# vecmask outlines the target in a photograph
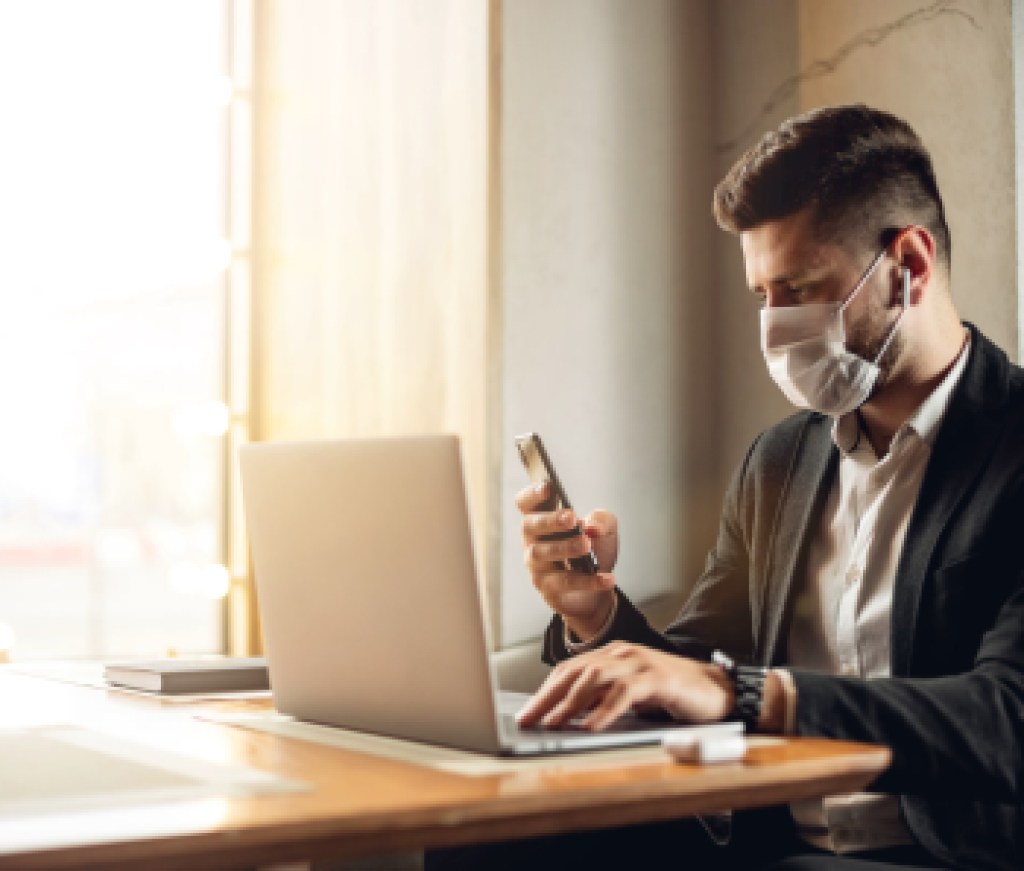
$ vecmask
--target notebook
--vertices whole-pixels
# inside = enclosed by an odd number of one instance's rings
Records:
[[[141,662],[110,663],[105,666],[104,677],[107,682],[119,686],[167,694],[266,690],[270,687],[266,660],[260,656],[231,658],[180,659],[173,658]]]
[[[522,755],[660,742],[666,735],[683,729],[726,734],[742,731],[739,722],[697,727],[665,726],[633,718],[604,733],[566,730],[519,729],[513,716],[524,697],[498,694],[490,661],[482,592],[475,565],[458,440],[455,436],[264,443],[242,446],[240,456],[244,506],[251,543],[260,617],[275,707],[302,720],[492,754]]]

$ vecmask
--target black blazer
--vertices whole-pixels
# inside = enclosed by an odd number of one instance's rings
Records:
[[[899,794],[904,821],[920,844],[941,861],[961,868],[1024,869],[1024,370],[1010,364],[1005,354],[968,324],[972,334],[970,357],[937,436],[907,532],[895,579],[891,631],[891,677],[868,680],[792,670],[798,692],[797,733],[873,742],[892,748],[893,764],[872,788]],[[830,438],[831,417],[802,411],[763,433],[752,445],[727,494],[717,540],[702,575],[675,622],[663,633],[656,632],[623,594],[610,636],[705,660],[718,647],[747,662],[785,666],[789,618],[807,557],[807,543],[835,476],[839,455]],[[567,657],[557,616],[545,636],[545,659],[552,663]]]

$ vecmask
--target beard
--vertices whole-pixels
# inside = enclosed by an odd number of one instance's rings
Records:
[[[905,336],[896,324],[903,313],[902,308],[898,308],[894,317],[892,308],[880,302],[874,302],[857,324],[847,325],[847,349],[868,361],[876,361],[880,373],[868,399],[875,395],[888,384],[898,361],[902,358],[905,347]],[[896,330],[883,354],[878,358],[879,353],[894,329]]]

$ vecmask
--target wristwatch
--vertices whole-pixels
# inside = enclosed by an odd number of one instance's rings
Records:
[[[768,669],[761,667],[737,665],[725,652],[717,650],[712,654],[712,661],[723,668],[733,685],[735,698],[732,716],[742,721],[747,731],[754,731],[759,720],[763,703],[764,685]]]

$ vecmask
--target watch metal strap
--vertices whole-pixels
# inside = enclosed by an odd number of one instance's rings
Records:
[[[733,684],[735,700],[733,710],[733,716],[742,721],[747,731],[755,731],[761,713],[767,668],[760,667],[737,665],[726,653],[715,650],[711,660],[723,668]]]

